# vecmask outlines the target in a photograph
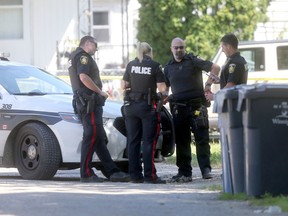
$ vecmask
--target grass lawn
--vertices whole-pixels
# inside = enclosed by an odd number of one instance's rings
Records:
[[[221,168],[221,145],[218,143],[220,142],[212,142],[214,143],[210,143],[211,150],[210,148],[211,154],[210,158],[211,162],[211,166],[214,168]],[[191,145],[192,149],[192,166],[198,166],[198,164],[196,156],[196,148],[195,144],[193,144]],[[175,152],[172,156],[165,159],[167,162],[176,164],[176,154]]]

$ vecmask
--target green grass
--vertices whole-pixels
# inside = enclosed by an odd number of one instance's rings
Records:
[[[264,206],[279,206],[282,210],[284,212],[288,212],[288,197],[286,196],[280,196],[274,197],[268,194],[265,194],[265,195],[259,198],[260,199],[253,198],[251,201],[251,202],[253,205]]]
[[[258,198],[252,197],[250,197],[243,193],[237,194],[235,194],[221,193],[219,197],[220,200],[230,200],[249,201],[252,205],[261,206],[266,206],[264,207],[273,206],[279,206],[282,210],[282,212],[288,212],[288,197],[286,196],[277,196],[273,197],[272,195],[268,194],[266,194]]]
[[[279,206],[282,210],[282,212],[288,212],[288,196],[276,196],[276,197],[269,194],[265,194],[265,195],[259,198],[251,197],[247,196],[245,193],[235,194],[221,193],[219,197],[220,200],[230,200],[249,201],[252,205],[261,206]],[[210,143],[211,151],[211,157],[210,155],[211,164],[212,168],[221,168],[221,146],[219,142],[212,142],[214,143]],[[192,147],[191,152],[192,150],[192,165],[193,167],[198,166],[198,164],[195,152],[196,152],[195,145],[193,144],[190,146]],[[206,188],[205,189],[212,191],[222,191],[223,189],[221,185],[213,185]],[[176,164],[176,154],[174,153],[171,157],[165,158],[168,163]]]
[[[219,143],[217,142],[212,142],[214,143],[210,143],[210,148],[211,156],[210,154],[211,166],[214,168],[220,168],[221,166],[221,147]],[[196,154],[196,148],[195,144],[191,144],[192,158],[192,165],[193,167],[198,166],[198,164]],[[176,153],[175,153],[170,157],[166,158],[166,161],[169,163],[176,164]]]

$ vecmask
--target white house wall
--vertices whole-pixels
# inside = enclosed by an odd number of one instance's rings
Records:
[[[121,4],[115,4],[115,1],[108,1],[103,0],[103,1],[96,0],[94,1],[93,2],[92,11],[98,12],[103,11],[108,11],[109,26],[109,30],[110,36],[109,43],[103,43],[99,42],[98,47],[99,45],[99,50],[96,57],[97,57],[97,62],[100,68],[103,68],[109,62],[119,64],[121,64],[122,60],[121,50],[122,34],[121,25],[122,27],[121,18]]]
[[[31,0],[32,4],[33,11],[31,19],[33,24],[32,28],[33,32],[31,44],[31,48],[33,51],[34,60],[34,64],[45,67],[49,70],[56,70],[56,58],[57,42],[61,44],[65,40],[71,39],[73,40],[77,39],[77,25],[78,17],[77,0]]]
[[[283,39],[287,39],[288,37],[288,18],[287,14],[288,10],[288,0],[274,0],[272,1],[271,1],[267,9],[268,22],[264,23],[259,23],[258,22],[256,31],[254,33],[254,40],[266,40]]]
[[[11,54],[10,55],[9,59],[26,63],[31,63],[32,59],[33,59],[32,54],[33,53],[30,46],[31,41],[30,36],[31,38],[31,33],[30,22],[31,22],[29,14],[31,13],[30,8],[30,0],[23,0],[23,27],[24,25],[23,32],[23,39],[10,39],[12,40],[6,39],[0,39],[0,52],[3,52]]]
[[[87,7],[89,0],[23,0],[23,39],[4,40],[0,40],[0,52],[10,52],[10,60],[36,65],[41,68],[45,68],[49,71],[54,72],[57,70],[57,60],[56,56],[57,52],[57,42],[59,52],[64,54],[67,50],[67,46],[71,48],[71,43],[75,48],[75,44],[85,33],[86,23],[82,22],[84,16],[87,17],[83,12],[83,8]],[[101,70],[107,63],[115,63],[119,65],[123,64],[123,58],[127,61],[132,60],[133,56],[135,40],[136,31],[135,26],[135,12],[137,15],[137,8],[134,7],[137,0],[90,0],[91,12],[96,11],[109,11],[109,21],[110,39],[109,43],[99,43],[99,51],[96,56],[96,60]],[[121,3],[122,1],[125,5],[128,1],[128,28],[129,30],[127,38],[127,24],[125,6],[123,16],[124,20],[123,34],[122,35],[122,26]],[[63,58],[61,64],[65,64],[67,59]],[[80,25],[78,22],[80,19]]]
[[[136,0],[122,0],[92,0],[92,11],[109,11],[109,19],[110,43],[99,43],[99,50],[97,56],[96,55],[98,65],[100,69],[104,68],[106,64],[110,63],[124,67],[127,62],[133,58],[134,58],[133,54],[135,42],[136,29],[134,25],[135,17],[135,9],[137,12],[137,4],[135,7]],[[124,9],[122,18],[122,9],[121,2],[123,3]],[[126,11],[126,2],[128,2],[128,10]],[[127,18],[127,12],[128,11],[128,21]],[[128,26],[128,33],[127,30],[127,24]]]
[[[52,70],[56,70],[56,45],[57,41],[61,42],[65,39],[70,38],[77,39],[78,22],[77,0],[23,0],[23,22],[24,30],[23,39],[4,40],[0,40],[0,52],[10,52],[10,60],[31,64]]]

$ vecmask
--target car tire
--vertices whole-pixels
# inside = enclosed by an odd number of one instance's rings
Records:
[[[15,150],[15,160],[16,166],[20,174],[24,179],[38,180],[44,180],[51,179],[56,173],[59,168],[61,161],[61,154],[59,144],[53,132],[45,125],[41,123],[30,123],[23,126],[19,131],[17,135]]]

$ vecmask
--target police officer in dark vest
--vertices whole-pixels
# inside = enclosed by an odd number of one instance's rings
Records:
[[[80,41],[79,47],[71,54],[70,61],[71,65],[69,69],[69,74],[74,95],[73,104],[74,110],[80,117],[83,127],[83,137],[81,151],[81,157],[80,170],[81,182],[103,182],[103,179],[98,177],[94,172],[92,168],[92,157],[95,151],[96,152],[108,176],[110,181],[129,181],[129,175],[120,171],[113,161],[106,145],[108,141],[103,125],[102,115],[103,113],[103,107],[108,94],[102,90],[102,83],[99,74],[99,70],[96,63],[92,57],[97,50],[97,42],[92,36],[84,36]]]
[[[152,183],[156,184],[167,183],[157,176],[154,161],[154,156],[158,137],[160,129],[160,114],[157,110],[156,104],[158,99],[167,96],[164,75],[160,64],[152,60],[152,48],[147,42],[140,42],[137,46],[137,58],[134,60],[128,63],[122,82],[122,89],[125,90],[124,103],[124,112],[127,134],[128,148],[129,168],[130,180],[134,183]],[[144,169],[144,173],[143,173],[141,161],[141,150],[142,150]],[[158,89],[160,93],[155,91]],[[143,142],[142,147],[141,146],[141,141]]]
[[[192,181],[192,169],[191,162],[192,158],[191,151],[191,131],[193,132],[196,145],[196,153],[199,166],[204,179],[208,179],[212,178],[211,172],[210,159],[209,130],[209,126],[207,110],[208,105],[204,93],[203,81],[202,76],[202,71],[210,72],[210,76],[216,79],[220,69],[220,67],[212,62],[203,60],[191,54],[185,53],[185,43],[183,39],[179,38],[174,38],[171,43],[171,50],[173,57],[165,67],[164,70],[166,85],[171,88],[172,94],[168,98],[171,111],[174,123],[176,140],[176,164],[178,167],[178,174],[172,177],[172,181],[179,182],[187,182]]]

